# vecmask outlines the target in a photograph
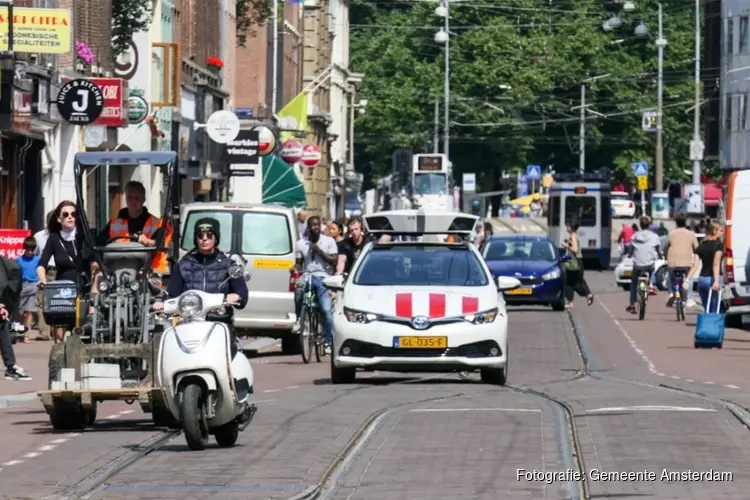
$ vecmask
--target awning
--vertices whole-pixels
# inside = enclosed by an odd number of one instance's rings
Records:
[[[721,187],[713,182],[704,184],[704,202],[705,206],[709,207],[713,207],[718,206],[720,201],[723,197],[723,191]]]
[[[263,190],[262,195],[262,202],[269,204],[277,204],[289,207],[303,207],[307,206],[307,202],[304,187],[295,173],[292,166],[289,165],[276,155],[270,155],[262,158],[262,186]]]

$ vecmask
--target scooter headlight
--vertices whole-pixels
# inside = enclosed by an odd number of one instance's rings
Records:
[[[197,294],[189,293],[181,297],[178,302],[178,311],[181,316],[189,317],[196,316],[202,309],[202,300]]]

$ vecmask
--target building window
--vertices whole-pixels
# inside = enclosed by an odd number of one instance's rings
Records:
[[[744,93],[739,95],[739,130],[744,131],[748,130],[747,123],[747,114],[748,94]]]
[[[732,18],[727,20],[727,26],[726,49],[726,54],[730,57],[733,53],[733,39],[734,23]]]
[[[726,95],[724,107],[725,126],[724,127],[725,132],[728,136],[732,132],[733,128],[733,119],[732,107],[733,95],[729,94],[731,95]]]
[[[750,41],[748,38],[748,27],[750,19],[747,15],[740,18],[739,31],[739,53],[745,53],[750,52]]]

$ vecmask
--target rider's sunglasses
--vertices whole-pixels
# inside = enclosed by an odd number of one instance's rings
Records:
[[[64,218],[72,217],[75,218],[77,214],[75,211],[69,212],[65,211],[61,213],[61,217]]]
[[[199,231],[198,234],[198,239],[202,239],[205,238],[210,239],[214,238],[214,234],[212,231],[208,230],[209,231]]]

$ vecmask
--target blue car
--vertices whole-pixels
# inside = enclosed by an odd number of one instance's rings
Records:
[[[549,305],[556,311],[563,311],[565,307],[564,289],[564,274],[561,266],[562,260],[552,241],[544,236],[513,235],[492,237],[484,247],[483,255],[493,276],[507,276],[520,279],[522,287],[505,292],[505,300],[508,305]]]

